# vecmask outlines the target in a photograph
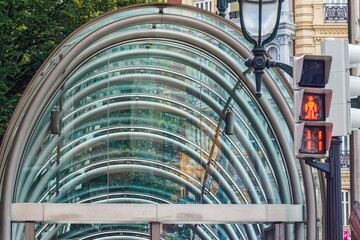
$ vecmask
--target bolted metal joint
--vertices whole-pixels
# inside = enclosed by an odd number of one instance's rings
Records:
[[[251,68],[253,64],[253,59],[251,58],[249,58],[244,61],[246,62],[244,62],[246,67]]]
[[[260,55],[255,55],[254,59],[253,60],[253,66],[255,70],[260,69],[258,70],[263,70],[265,67],[266,66],[265,63],[266,62],[264,57],[263,54],[258,54]]]
[[[266,68],[271,68],[276,66],[276,61],[271,59],[266,59],[266,64],[265,62]]]

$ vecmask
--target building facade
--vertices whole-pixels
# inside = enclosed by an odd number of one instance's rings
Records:
[[[343,39],[348,39],[348,27],[347,23],[348,19],[348,13],[347,2],[342,0],[337,1],[319,0],[295,1],[295,20],[296,28],[295,51],[295,55],[300,56],[304,54],[321,54],[321,42],[328,38]]]

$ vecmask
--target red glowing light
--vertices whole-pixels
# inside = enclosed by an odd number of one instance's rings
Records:
[[[307,143],[306,146],[307,150],[311,150],[312,148],[312,140],[311,142],[312,136],[312,132],[311,130],[307,130],[306,133],[306,139]]]
[[[304,107],[305,114],[304,119],[309,120],[317,120],[318,118],[318,105],[315,101],[314,103],[314,97],[313,95],[309,95],[307,98],[307,102],[306,100]]]
[[[323,137],[323,133],[320,129],[318,132],[318,149],[319,151],[323,151],[324,150],[323,147],[324,149]]]
[[[300,120],[311,121],[324,121],[325,119],[325,94],[309,93],[304,93],[303,98],[301,110],[299,118]]]
[[[305,153],[325,153],[325,142],[326,144],[325,137],[325,127],[323,126],[305,126],[303,136],[302,146],[301,147],[300,152]]]

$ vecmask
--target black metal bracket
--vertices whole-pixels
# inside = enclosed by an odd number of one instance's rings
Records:
[[[306,163],[306,164],[319,170],[331,175],[331,164],[328,162],[320,162],[315,160],[311,158],[306,158],[304,159]]]
[[[279,62],[275,62],[275,66],[278,67],[288,74],[289,76],[293,77],[293,67],[287,64]]]
[[[330,150],[329,151],[329,156],[326,160],[326,162],[321,162],[317,161],[310,157],[306,158],[303,158],[307,164],[317,169],[326,173],[327,182],[326,187],[326,207],[325,211],[326,217],[326,239],[331,240],[337,240],[342,239],[343,229],[342,221],[343,216],[342,211],[341,188],[340,146],[342,142],[340,137],[332,137]]]

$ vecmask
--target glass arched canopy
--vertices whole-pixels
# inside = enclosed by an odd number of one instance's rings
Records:
[[[59,46],[33,79],[17,108],[2,145],[1,154],[2,187],[1,203],[4,210],[1,217],[3,236],[9,236],[12,228],[12,239],[24,239],[24,225],[10,221],[11,203],[93,203],[130,204],[303,204],[304,194],[301,189],[300,176],[309,173],[299,171],[293,156],[291,129],[292,115],[288,104],[292,104],[288,82],[279,73],[270,68],[264,75],[263,97],[258,99],[253,96],[255,87],[252,74],[247,73],[243,60],[251,55],[250,48],[235,25],[213,14],[189,6],[154,4],[123,8],[105,15],[82,27]],[[36,223],[36,236],[40,239],[123,239],[119,235],[134,239],[149,239],[149,227],[145,224],[111,224],[91,225]],[[254,224],[230,224],[208,225],[204,224],[174,225],[164,225],[164,239],[194,236],[198,239],[261,239],[263,225]],[[225,117],[229,111],[234,117],[234,130],[232,135],[224,134]],[[301,227],[288,224],[286,228],[288,239],[301,235]],[[306,182],[305,189],[312,188]],[[310,207],[315,203],[307,202]]]

